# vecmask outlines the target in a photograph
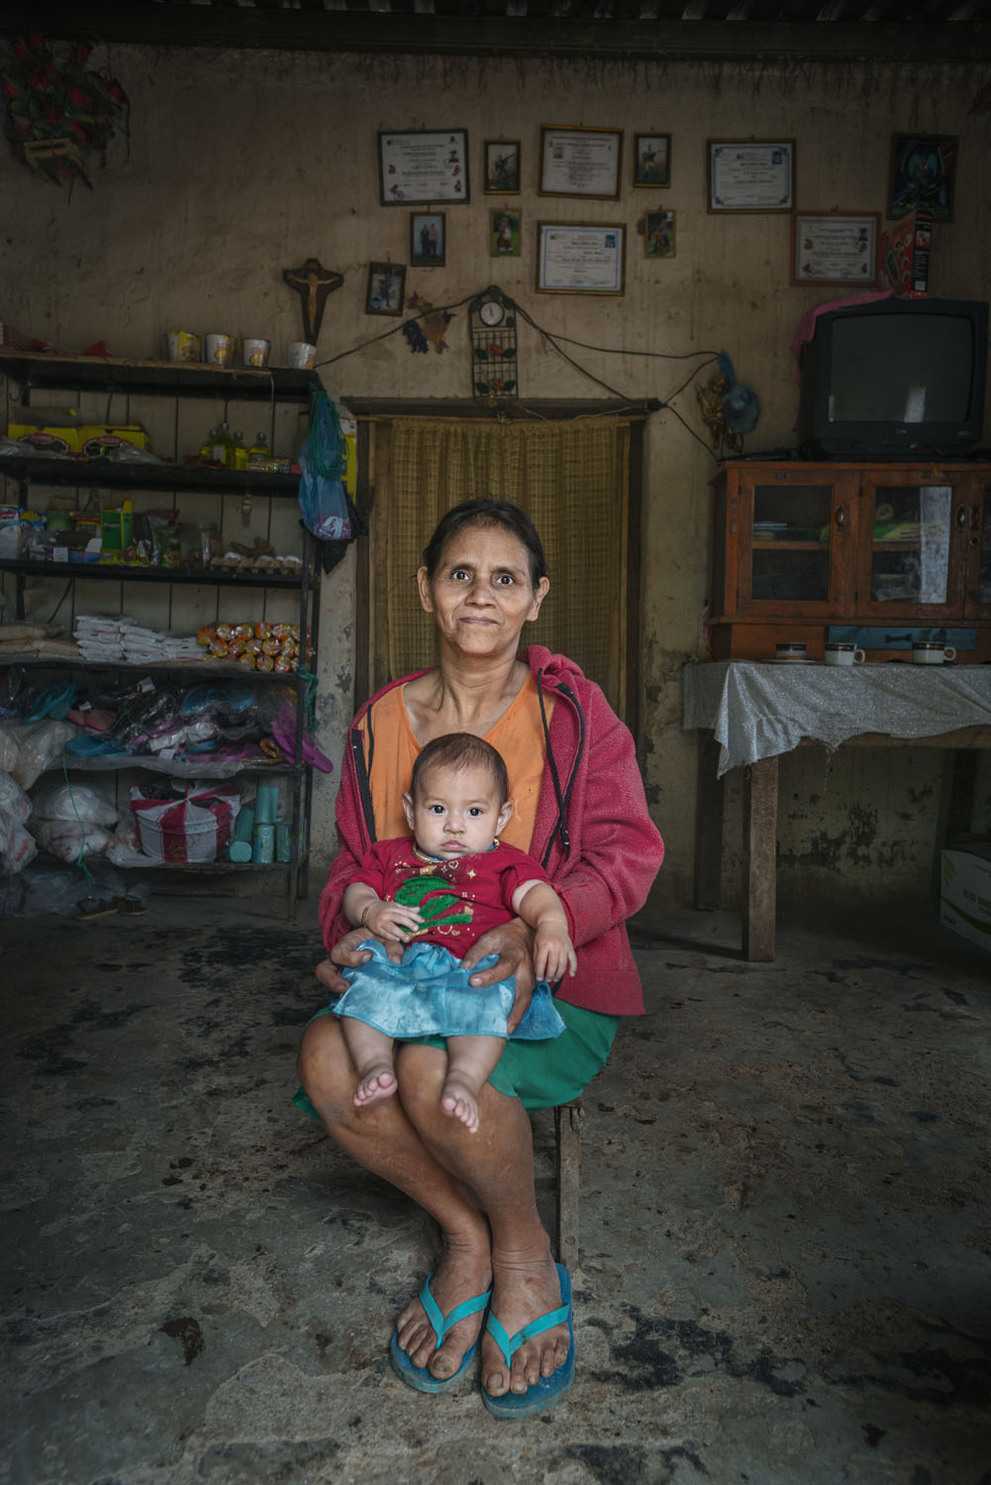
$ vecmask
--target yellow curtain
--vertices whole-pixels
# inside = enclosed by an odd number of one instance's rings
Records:
[[[526,627],[524,642],[536,641],[570,656],[600,685],[622,716],[626,706],[627,552],[630,424],[626,419],[536,422],[402,418],[376,424],[374,444],[374,506],[371,526],[370,607],[372,686],[434,662],[432,621],[420,610],[414,580],[424,546],[441,515],[464,499],[487,497],[516,502],[532,516],[546,550],[551,587],[537,623]]]

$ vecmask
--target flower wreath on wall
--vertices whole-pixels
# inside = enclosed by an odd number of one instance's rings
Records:
[[[105,163],[106,148],[119,127],[127,134],[129,101],[119,82],[108,74],[90,70],[85,66],[92,48],[82,43],[56,47],[43,36],[34,34],[17,40],[0,50],[0,85],[6,106],[6,133],[18,157],[33,170],[57,184],[72,184],[79,178],[92,190],[84,159],[85,151],[99,151]]]

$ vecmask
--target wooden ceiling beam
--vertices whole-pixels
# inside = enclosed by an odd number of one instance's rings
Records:
[[[7,0],[0,26],[0,34],[11,36],[28,29],[58,39],[98,39],[112,43],[222,48],[472,55],[526,55],[697,62],[747,60],[836,63],[871,62],[972,64],[991,59],[991,25],[961,21],[951,24],[771,21],[746,20],[745,24],[703,19],[689,23],[662,15],[657,21],[623,20],[605,24],[594,20],[450,15],[379,15],[373,12],[328,11],[157,4],[136,0],[122,7],[107,0],[54,0],[31,3]]]

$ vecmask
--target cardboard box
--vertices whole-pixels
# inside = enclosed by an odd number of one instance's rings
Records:
[[[991,956],[991,845],[976,845],[966,849],[944,850],[941,854],[940,922]]]

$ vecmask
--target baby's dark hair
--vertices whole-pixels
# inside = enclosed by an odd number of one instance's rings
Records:
[[[489,769],[497,789],[500,807],[505,803],[509,795],[508,775],[505,763],[499,752],[481,738],[464,732],[445,735],[428,743],[419,754],[414,764],[409,792],[415,801],[419,782],[426,770],[438,766],[459,769],[482,767]]]

